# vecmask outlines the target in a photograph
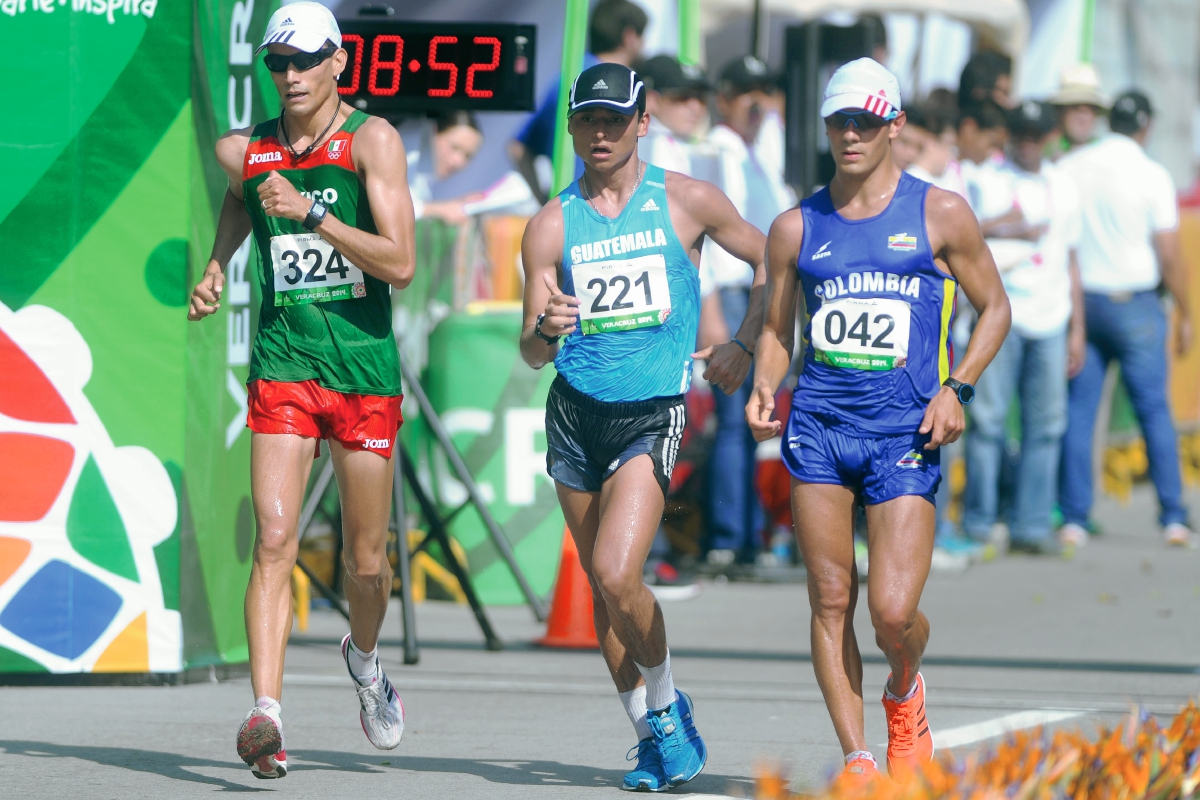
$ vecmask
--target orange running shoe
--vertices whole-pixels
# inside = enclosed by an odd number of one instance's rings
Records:
[[[888,747],[887,756],[889,773],[894,776],[907,769],[915,769],[933,760],[934,746],[925,711],[925,688],[923,677],[918,673],[916,679],[916,690],[907,701],[894,701],[885,690],[882,700],[884,706],[888,730]]]
[[[869,752],[859,751],[851,754],[842,772],[834,779],[833,787],[837,793],[853,796],[860,793],[881,777],[876,761]]]

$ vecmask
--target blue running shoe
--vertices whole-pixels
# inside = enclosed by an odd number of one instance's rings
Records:
[[[647,717],[661,761],[664,775],[670,788],[694,779],[702,770],[708,758],[706,748],[694,725],[692,703],[689,696],[676,690],[676,701],[664,709],[648,711]]]
[[[627,760],[632,760],[632,754],[636,749],[637,755],[637,766],[623,777],[622,789],[628,791],[639,791],[662,792],[670,788],[666,776],[663,771],[661,759],[653,735],[639,741],[638,745],[627,754]]]

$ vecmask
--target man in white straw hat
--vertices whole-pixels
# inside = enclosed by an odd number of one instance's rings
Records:
[[[1110,105],[1110,100],[1101,89],[1098,75],[1091,64],[1082,64],[1065,71],[1061,77],[1059,90],[1047,101],[1057,108],[1060,126],[1066,143],[1066,152],[1092,142],[1094,136],[1094,129],[1098,117],[1106,113]]]

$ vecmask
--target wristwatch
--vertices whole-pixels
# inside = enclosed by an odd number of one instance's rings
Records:
[[[313,233],[317,227],[323,222],[328,212],[327,207],[318,201],[314,201],[308,213],[302,223],[303,228]]]
[[[535,329],[535,334],[538,338],[551,345],[558,343],[561,338],[561,335],[550,337],[544,334],[541,329],[542,323],[545,317],[545,314],[540,314],[537,318]]]
[[[971,403],[975,396],[975,387],[971,384],[962,382],[957,380],[952,377],[948,377],[941,385],[951,388],[956,394],[961,404],[964,405]]]

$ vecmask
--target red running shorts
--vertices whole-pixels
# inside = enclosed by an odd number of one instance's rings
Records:
[[[396,434],[403,421],[401,411],[402,396],[387,397],[356,394],[344,394],[326,389],[313,380],[298,382],[281,382],[258,380],[249,383],[247,425],[254,433],[273,434],[292,434],[320,439],[333,439],[349,450],[368,450],[390,459]],[[320,456],[319,442],[315,455]]]

